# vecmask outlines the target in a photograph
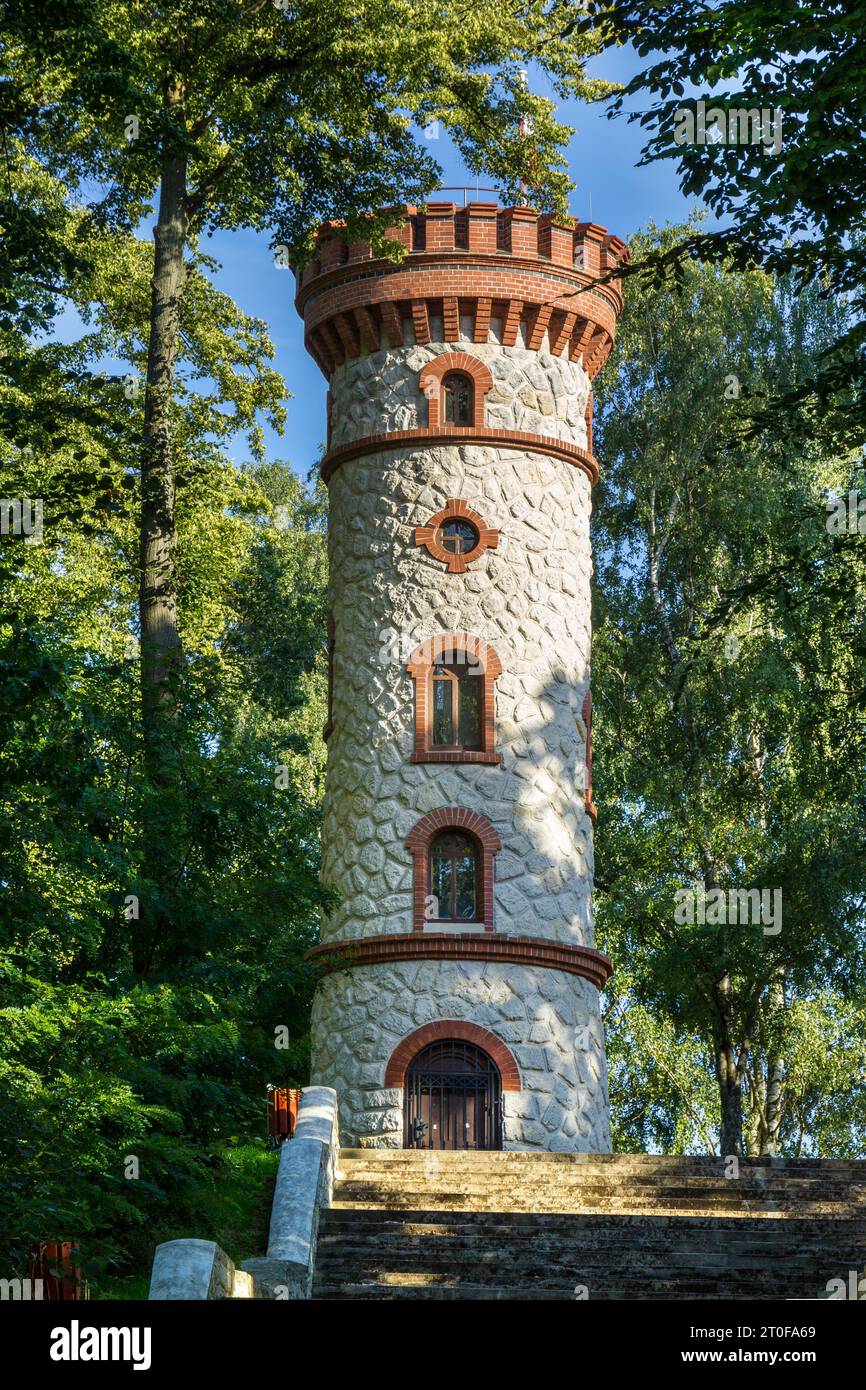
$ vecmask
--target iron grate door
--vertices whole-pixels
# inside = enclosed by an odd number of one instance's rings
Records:
[[[440,1040],[426,1047],[413,1059],[406,1073],[404,1109],[404,1148],[498,1150],[502,1148],[502,1094],[500,1073],[492,1059],[480,1048],[459,1040]]]

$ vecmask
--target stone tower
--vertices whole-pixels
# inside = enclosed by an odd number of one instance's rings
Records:
[[[321,231],[317,258],[298,276],[297,306],[304,319],[306,345],[329,380],[327,453],[322,467],[330,491],[329,706],[323,876],[341,897],[313,954],[323,968],[314,1003],[312,1082],[337,1087],[343,1144],[358,1147],[455,1147],[608,1152],[607,1077],[598,995],[613,967],[594,947],[590,667],[591,486],[598,473],[592,450],[592,380],[610,351],[621,301],[619,279],[598,280],[627,258],[626,246],[594,223],[565,226],[523,207],[437,202],[414,210],[394,233],[407,251],[401,263],[373,259],[366,243],[346,244],[331,226]]]

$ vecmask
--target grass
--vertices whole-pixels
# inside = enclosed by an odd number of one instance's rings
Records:
[[[215,1241],[236,1265],[265,1253],[274,1183],[280,1154],[259,1142],[227,1148],[224,1155],[225,1167],[215,1186],[213,1198],[209,1206],[209,1228],[184,1234]],[[127,1275],[103,1275],[91,1281],[90,1298],[100,1300],[147,1300],[150,1280],[150,1268],[144,1272]]]

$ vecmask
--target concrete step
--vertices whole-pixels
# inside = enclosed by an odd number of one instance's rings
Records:
[[[472,1239],[502,1231],[511,1239],[545,1237],[561,1243],[627,1237],[632,1245],[648,1237],[681,1240],[686,1233],[693,1233],[702,1241],[762,1242],[778,1239],[799,1247],[851,1237],[855,1242],[866,1238],[865,1220],[795,1219],[777,1215],[770,1218],[738,1217],[668,1217],[655,1214],[643,1216],[520,1213],[404,1212],[385,1213],[369,1210],[330,1209],[321,1212],[320,1224],[322,1235],[368,1237],[386,1235],[398,1237],[459,1235]]]
[[[559,1163],[482,1164],[477,1162],[445,1162],[435,1157],[428,1157],[424,1163],[391,1163],[379,1165],[341,1161],[337,1164],[336,1175],[351,1181],[411,1182],[455,1178],[471,1182],[507,1182],[531,1176],[533,1181],[546,1182],[562,1181],[607,1184],[623,1181],[642,1184],[665,1183],[736,1182],[759,1186],[782,1183],[815,1184],[843,1187],[866,1191],[866,1173],[807,1169],[786,1171],[773,1168],[741,1167],[736,1177],[729,1176],[723,1166],[693,1168],[684,1166],[645,1167]]]
[[[554,1271],[542,1267],[513,1271],[502,1266],[462,1271],[425,1269],[412,1271],[386,1266],[377,1270],[360,1266],[323,1271],[314,1284],[314,1298],[340,1296],[358,1290],[350,1296],[374,1298],[437,1297],[436,1290],[450,1289],[450,1297],[522,1299],[526,1296],[557,1299],[575,1299],[579,1292],[593,1301],[602,1298],[637,1299],[709,1297],[753,1300],[825,1299],[829,1280],[839,1276],[833,1265],[789,1273],[781,1263],[773,1269],[746,1266],[724,1269],[672,1269],[660,1264],[637,1271],[576,1267]]]
[[[348,1164],[366,1166],[380,1173],[386,1168],[422,1166],[432,1162],[440,1166],[453,1165],[462,1170],[471,1165],[493,1169],[524,1165],[536,1169],[545,1165],[604,1169],[673,1171],[678,1170],[724,1172],[726,1159],[710,1155],[678,1155],[567,1153],[540,1151],[520,1151],[365,1149],[340,1149],[338,1168]],[[740,1158],[740,1172],[757,1171],[824,1175],[839,1173],[866,1183],[866,1160],[840,1160],[805,1158],[773,1158],[765,1157]]]
[[[849,1219],[864,1210],[863,1204],[801,1200],[798,1204],[783,1198],[776,1201],[756,1197],[736,1199],[716,1194],[703,1197],[674,1198],[661,1193],[652,1198],[631,1197],[627,1194],[617,1197],[603,1197],[595,1200],[584,1194],[545,1193],[507,1194],[469,1194],[458,1192],[401,1192],[390,1195],[361,1193],[348,1197],[337,1190],[334,1199],[334,1209],[347,1211],[376,1209],[386,1212],[435,1210],[496,1213],[504,1211],[552,1214],[646,1215],[665,1214],[770,1217],[790,1213],[792,1219],[823,1217],[830,1219]]]
[[[757,1198],[790,1196],[794,1200],[805,1199],[848,1200],[866,1206],[866,1190],[850,1184],[833,1184],[795,1179],[762,1183],[749,1183],[719,1178],[657,1181],[623,1179],[613,1182],[602,1182],[592,1178],[581,1180],[568,1175],[559,1180],[531,1177],[524,1188],[538,1193],[565,1192],[601,1196],[625,1192],[650,1198],[659,1193],[683,1196],[713,1193],[744,1193]],[[335,1184],[337,1189],[347,1193],[362,1192],[381,1193],[458,1191],[467,1194],[512,1193],[515,1183],[497,1179],[460,1179],[459,1173],[435,1176],[389,1179],[338,1177]]]
[[[618,1250],[614,1245],[561,1248],[551,1241],[526,1241],[518,1245],[501,1237],[488,1243],[483,1240],[465,1242],[452,1238],[407,1239],[398,1244],[390,1241],[344,1242],[320,1245],[319,1256],[324,1270],[337,1266],[378,1264],[378,1268],[425,1269],[472,1269],[484,1264],[502,1264],[513,1270],[541,1264],[552,1272],[560,1268],[617,1268],[621,1273],[633,1268],[641,1272],[657,1263],[673,1268],[706,1268],[716,1270],[733,1266],[766,1269],[768,1264],[783,1261],[787,1271],[809,1273],[829,1265],[834,1273],[840,1273],[839,1264],[859,1266],[864,1258],[864,1245],[844,1242],[829,1249],[799,1249],[788,1242],[746,1247],[710,1245],[704,1247],[690,1243],[644,1244]]]
[[[481,1300],[575,1300],[577,1288],[587,1287],[590,1299],[765,1299],[826,1297],[827,1282],[866,1266],[866,1164],[824,1164],[816,1160],[741,1165],[739,1180],[725,1180],[720,1160],[497,1153],[441,1154],[367,1150],[341,1154],[333,1207],[321,1214],[313,1295],[318,1298]]]
[[[532,1240],[541,1235],[560,1242],[570,1241],[582,1245],[628,1240],[630,1246],[646,1240],[681,1239],[684,1231],[691,1231],[701,1243],[762,1243],[782,1239],[804,1248],[850,1238],[854,1243],[866,1243],[866,1220],[850,1220],[735,1217],[666,1217],[655,1214],[639,1216],[458,1212],[383,1212],[375,1210],[329,1209],[321,1215],[320,1237],[331,1240],[373,1237],[451,1237],[495,1239],[501,1234],[512,1240]]]
[[[535,1257],[514,1261],[499,1257],[488,1261],[421,1258],[400,1260],[383,1256],[326,1262],[318,1274],[319,1283],[380,1280],[387,1271],[391,1282],[401,1283],[442,1277],[463,1282],[488,1282],[503,1286],[520,1286],[534,1282],[561,1284],[585,1283],[588,1287],[625,1285],[666,1278],[674,1282],[689,1279],[749,1281],[751,1288],[802,1289],[817,1297],[834,1277],[846,1280],[850,1269],[858,1266],[831,1260],[791,1266],[784,1260],[769,1261],[756,1256],[727,1263],[697,1257],[675,1259],[669,1253],[629,1264],[610,1259],[595,1262],[579,1258],[554,1260],[541,1251]]]
[[[317,1300],[358,1300],[397,1301],[414,1300],[455,1301],[573,1301],[577,1299],[576,1286],[531,1284],[520,1286],[501,1286],[493,1284],[421,1285],[383,1284],[377,1281],[359,1282],[344,1281],[332,1284],[321,1283],[314,1288],[313,1298]],[[589,1303],[603,1301],[662,1301],[673,1300],[704,1301],[771,1301],[818,1298],[823,1295],[799,1289],[783,1290],[753,1290],[748,1284],[737,1281],[730,1283],[699,1281],[672,1283],[668,1281],[648,1281],[630,1285],[619,1283],[604,1287],[594,1287],[589,1294]]]
[[[753,1190],[782,1189],[799,1191],[820,1190],[857,1194],[866,1199],[866,1182],[852,1181],[841,1175],[757,1173],[742,1170],[738,1177],[728,1178],[721,1172],[702,1172],[619,1170],[595,1170],[546,1166],[537,1170],[525,1167],[512,1170],[497,1169],[483,1172],[476,1164],[463,1169],[455,1165],[421,1168],[412,1167],[362,1170],[356,1164],[337,1168],[334,1179],[348,1183],[368,1183],[383,1187],[417,1186],[438,1183],[474,1187],[484,1186],[509,1187],[516,1182],[530,1180],[534,1186],[564,1186],[608,1190],[621,1185],[649,1189],[662,1187],[698,1188],[721,1184]]]
[[[705,1266],[669,1266],[661,1262],[641,1269],[620,1269],[611,1266],[598,1268],[579,1264],[548,1269],[541,1263],[514,1269],[502,1264],[456,1270],[443,1267],[419,1269],[392,1265],[378,1266],[359,1263],[352,1266],[333,1266],[321,1272],[314,1293],[347,1285],[367,1284],[391,1287],[482,1286],[516,1290],[533,1287],[575,1294],[582,1287],[591,1299],[600,1293],[617,1291],[621,1297],[650,1295],[650,1291],[662,1288],[715,1290],[718,1297],[747,1290],[750,1297],[806,1298],[815,1299],[826,1296],[832,1280],[840,1276],[837,1267],[830,1265],[791,1273],[782,1266],[768,1270],[755,1264],[722,1269]]]
[[[615,1239],[563,1246],[554,1238],[513,1238],[501,1231],[472,1239],[459,1236],[405,1236],[397,1240],[391,1235],[354,1239],[341,1236],[333,1240],[320,1237],[317,1258],[330,1264],[333,1260],[379,1259],[383,1257],[411,1264],[421,1258],[432,1263],[450,1261],[456,1263],[508,1259],[515,1265],[526,1259],[535,1260],[540,1255],[554,1263],[609,1264],[612,1258],[623,1266],[647,1262],[656,1257],[685,1262],[711,1263],[717,1268],[721,1257],[741,1261],[774,1259],[783,1256],[791,1267],[814,1268],[816,1261],[826,1262],[829,1248],[831,1260],[853,1259],[856,1267],[866,1256],[864,1241],[839,1241],[831,1246],[815,1244],[796,1245],[790,1236],[783,1240],[736,1244],[732,1238],[721,1241],[649,1240],[631,1243],[625,1250]]]

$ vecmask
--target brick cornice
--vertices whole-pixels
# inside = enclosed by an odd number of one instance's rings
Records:
[[[523,206],[500,209],[495,203],[468,202],[465,207],[437,200],[420,209],[408,206],[384,210],[395,215],[388,234],[403,250],[396,259],[374,252],[368,240],[347,241],[345,223],[331,222],[320,228],[315,257],[298,272],[295,303],[305,322],[305,343],[326,376],[364,350],[405,346],[404,324],[411,325],[411,342],[430,343],[435,316],[437,340],[456,346],[465,320],[472,320],[465,337],[476,343],[486,343],[493,318],[502,326],[493,336],[507,348],[522,340],[530,350],[539,350],[546,338],[552,351],[582,362],[592,378],[610,351],[622,305],[621,270],[629,255],[625,244],[597,224],[560,221]]]
[[[418,428],[365,436],[331,449],[322,460],[321,474],[326,483],[342,463],[368,453],[383,452],[392,449],[412,448],[422,443],[430,445],[475,445],[506,448],[542,454],[563,459],[585,472],[593,484],[599,479],[599,465],[590,453],[580,447],[554,437],[490,427],[480,428],[448,425],[436,428]]]
[[[439,807],[423,816],[415,824],[406,839],[406,846],[413,855],[419,854],[428,848],[433,838],[439,831],[448,829],[465,830],[475,837],[484,849],[493,855],[501,850],[501,841],[495,829],[487,818],[474,810],[459,806]]]
[[[601,991],[613,972],[613,964],[609,958],[592,948],[542,938],[494,933],[450,933],[429,931],[380,935],[338,942],[320,944],[306,954],[324,972],[403,961],[426,959],[472,960],[481,963],[495,962],[519,966],[541,967],[579,976],[588,980]]]
[[[381,297],[393,302],[414,297],[406,292],[403,276],[434,274],[436,284],[441,284],[441,271],[446,267],[460,276],[454,281],[456,293],[463,297],[462,278],[471,279],[472,272],[488,276],[490,271],[507,273],[503,280],[508,284],[508,276],[529,275],[541,283],[542,301],[577,309],[586,296],[598,299],[605,315],[613,313],[614,322],[622,311],[623,297],[617,280],[590,273],[578,267],[573,270],[556,264],[502,252],[490,253],[468,252],[459,248],[441,252],[412,252],[404,261],[396,263],[380,259],[344,264],[318,276],[297,289],[295,301],[296,310],[303,317],[307,307],[336,286],[373,280],[382,282],[388,287],[384,295],[367,290],[363,301],[374,302]],[[511,295],[501,288],[495,277],[491,278],[489,292],[496,298],[511,299]],[[425,284],[423,291],[425,298],[429,295]]]
[[[424,676],[445,652],[454,651],[466,654],[471,660],[471,664],[480,666],[484,672],[494,678],[500,676],[503,668],[501,661],[492,645],[476,635],[465,631],[446,631],[427,638],[412,653],[406,668],[414,677]]]

